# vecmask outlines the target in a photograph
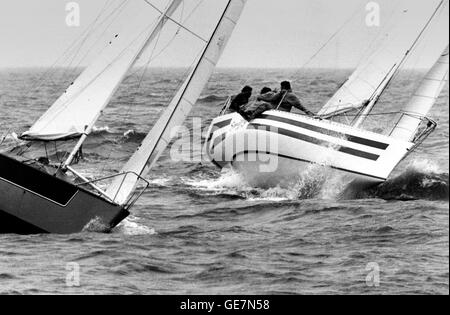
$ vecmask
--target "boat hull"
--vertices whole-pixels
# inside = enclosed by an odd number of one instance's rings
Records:
[[[291,187],[300,181],[306,183],[320,183],[324,185],[326,180],[332,178],[336,179],[339,178],[339,184],[348,188],[352,185],[352,189],[363,190],[371,186],[383,182],[383,180],[356,174],[331,168],[306,161],[303,161],[287,157],[277,156],[276,159],[277,166],[275,171],[260,171],[267,168],[267,162],[275,157],[266,153],[253,153],[245,153],[236,157],[235,161],[229,164],[234,170],[243,176],[248,184],[254,187],[269,188],[278,186],[283,187]]]
[[[68,182],[42,172],[34,168],[17,161],[10,157],[0,154],[0,233],[30,234],[43,233],[68,234],[81,232],[91,223],[100,229],[107,231],[114,227],[130,214],[127,210]]]
[[[240,115],[235,113],[222,116],[214,119],[210,128],[205,150],[213,163],[220,167],[231,167],[243,174],[250,183],[260,186],[268,185],[275,186],[284,180],[297,176],[307,170],[313,165],[325,166],[348,178],[349,182],[356,182],[361,186],[380,183],[386,180],[399,162],[407,155],[413,144],[408,142],[399,141],[393,138],[325,120],[316,119],[296,114],[277,111],[267,111],[261,117],[250,122],[245,121]]]

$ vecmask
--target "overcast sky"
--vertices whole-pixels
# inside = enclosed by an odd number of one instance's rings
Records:
[[[407,17],[411,27],[406,29],[417,29],[426,22],[440,0],[382,0],[376,1],[380,6],[380,26],[368,26],[366,22],[367,15],[374,12],[367,9],[366,5],[372,1],[362,0],[248,0],[248,4],[219,66],[226,67],[300,67],[347,21],[346,26],[314,60],[309,66],[336,67],[354,67],[367,50],[374,38],[393,27],[402,17],[399,12]],[[75,1],[80,5],[81,23],[80,27],[70,27],[66,25],[66,4],[72,1],[60,0],[0,0],[0,37],[2,41],[0,52],[0,67],[14,67],[47,66],[51,65],[94,19],[104,6],[106,0],[81,0]],[[443,39],[448,38],[448,7],[447,5],[440,23],[420,49],[420,54],[411,65],[419,67],[428,67],[441,48]],[[190,46],[185,40],[186,50],[179,47],[165,59],[161,58],[158,65],[163,66],[171,65],[180,66],[187,62],[184,58]],[[224,2],[220,0],[204,0],[204,10],[198,12],[218,11]],[[193,16],[193,28],[201,29],[208,19],[203,16]],[[168,2],[163,0],[152,1],[160,6]],[[192,5],[196,4],[200,0],[184,0]],[[142,4],[144,0],[131,0]],[[124,0],[111,0],[117,3]]]

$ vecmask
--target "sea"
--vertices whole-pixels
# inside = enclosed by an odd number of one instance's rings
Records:
[[[131,211],[131,216],[112,231],[106,231],[92,222],[81,233],[72,235],[0,235],[0,294],[184,294],[188,295],[211,294],[266,294],[270,295],[289,294],[315,295],[378,294],[449,294],[449,102],[448,85],[430,115],[438,124],[436,131],[412,154],[399,165],[387,182],[369,189],[353,199],[343,200],[338,193],[342,186],[324,166],[306,175],[299,172],[297,183],[262,188],[249,185],[240,174],[218,169],[205,158],[202,149],[206,131],[212,119],[218,115],[228,96],[237,93],[246,84],[258,91],[264,86],[277,87],[281,80],[290,80],[305,106],[317,112],[345,81],[352,70],[329,69],[217,69],[188,119],[148,177],[150,185]],[[118,173],[160,116],[181,84],[185,69],[137,69],[124,82],[84,146],[84,158],[74,167],[91,179]],[[0,151],[17,144],[13,134],[20,134],[33,124],[76,77],[80,69],[22,69],[0,69]],[[393,119],[391,114],[407,102],[424,73],[418,70],[406,70],[400,73],[365,124],[365,128],[382,133],[388,131]],[[53,157],[58,158],[71,150],[67,144],[55,144]],[[31,153],[43,146],[36,144],[29,149]],[[203,133],[194,132],[200,126]]]

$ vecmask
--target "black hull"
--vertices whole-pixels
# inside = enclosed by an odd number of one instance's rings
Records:
[[[94,222],[110,230],[117,225],[130,214],[127,210],[100,197],[88,191],[63,180],[56,178],[6,156],[0,154],[0,233],[31,234],[51,233],[60,234],[71,234],[81,232],[89,223]]]

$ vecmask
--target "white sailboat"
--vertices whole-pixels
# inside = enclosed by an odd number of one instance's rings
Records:
[[[173,16],[184,0],[172,0],[164,11],[159,11],[159,17],[153,27],[147,28],[134,39],[122,38],[119,33],[103,53],[88,67],[82,73],[40,119],[27,131],[20,136],[25,141],[61,141],[78,138],[77,144],[64,162],[56,168],[52,175],[23,163],[17,158],[10,155],[0,154],[0,233],[71,233],[80,232],[91,220],[97,220],[111,229],[128,216],[131,208],[144,191],[137,188],[139,182],[144,182],[144,186],[149,187],[144,177],[150,170],[170,141],[171,129],[183,122],[205,86],[222,54],[246,4],[246,0],[228,0],[224,9],[191,73],[174,98],[135,154],[119,174],[90,181],[73,168],[72,163],[88,137],[92,132],[94,126],[128,72],[169,21],[183,27]],[[76,183],[53,176],[66,172],[72,173],[81,183]],[[110,180],[112,185],[106,190],[99,188],[97,183]]]
[[[439,20],[448,19],[448,1],[441,1],[416,34],[410,32],[406,39],[403,31],[402,45],[393,45],[397,38],[394,34],[385,40],[370,58],[364,61],[314,118],[293,113],[274,110],[267,111],[253,121],[247,121],[238,113],[223,113],[213,120],[209,130],[205,150],[214,164],[221,168],[230,167],[244,175],[247,180],[254,185],[275,186],[285,179],[295,177],[313,165],[319,165],[331,168],[347,178],[348,182],[360,187],[384,182],[403,159],[417,148],[436,128],[436,122],[426,117],[448,81],[448,38],[442,38],[442,47],[447,46],[410,101],[401,111],[399,121],[388,135],[371,132],[363,129],[362,124],[377,104],[381,96],[395,77],[399,70],[416,48],[419,41],[429,35],[430,28]],[[351,125],[332,121],[334,117],[355,111],[359,112]],[[397,29],[404,29],[410,26],[406,22]]]

